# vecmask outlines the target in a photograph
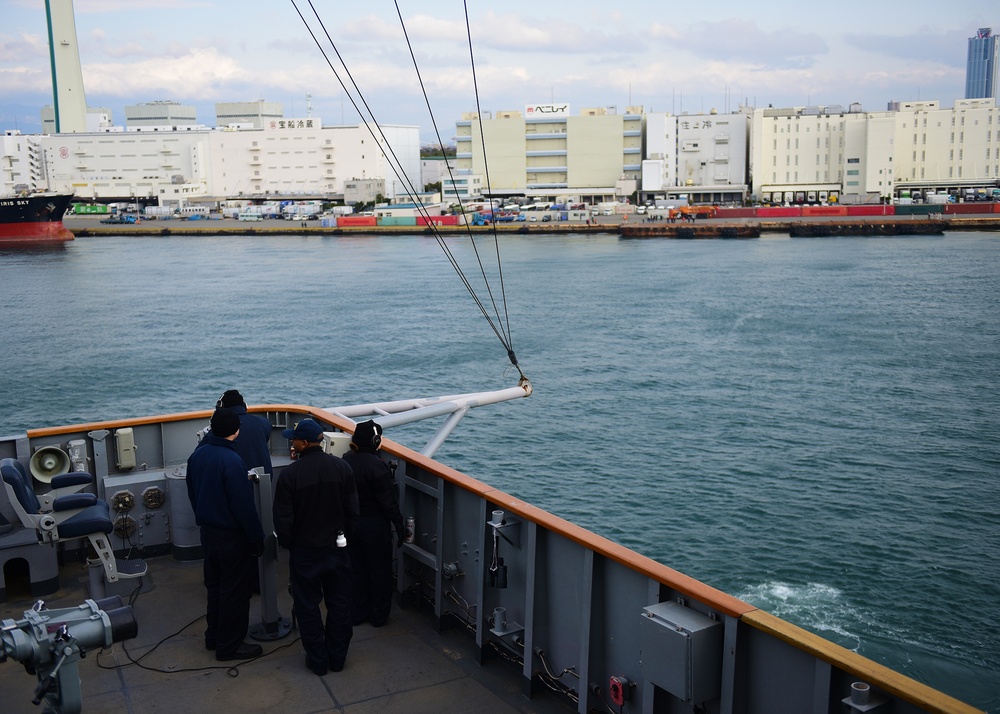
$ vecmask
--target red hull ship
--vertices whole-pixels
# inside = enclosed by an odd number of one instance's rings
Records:
[[[68,205],[73,198],[72,194],[33,194],[25,196],[0,197],[0,247],[60,243],[74,239],[73,233],[64,226],[62,220]]]

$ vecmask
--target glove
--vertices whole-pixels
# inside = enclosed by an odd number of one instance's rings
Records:
[[[264,553],[265,547],[263,541],[256,543],[251,544],[251,551],[254,558],[260,558]]]
[[[396,540],[396,547],[397,549],[401,548],[404,542],[404,533],[402,529],[397,528],[395,532]]]

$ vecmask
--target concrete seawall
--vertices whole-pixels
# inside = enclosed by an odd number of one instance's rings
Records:
[[[436,233],[445,236],[506,234],[622,233],[622,228],[639,229],[649,237],[657,233],[668,238],[681,227],[696,227],[699,237],[724,237],[725,233],[745,233],[750,226],[762,233],[790,233],[805,226],[824,226],[814,231],[815,235],[846,235],[859,234],[856,227],[861,223],[872,226],[889,226],[893,228],[862,234],[907,234],[906,226],[911,224],[918,233],[918,226],[927,222],[923,216],[852,218],[841,217],[764,220],[700,219],[692,223],[642,222],[624,222],[616,215],[589,224],[580,222],[562,222],[499,224],[492,226],[437,226]],[[324,227],[315,222],[270,220],[251,224],[230,219],[189,221],[183,220],[156,220],[130,224],[102,224],[97,217],[71,216],[64,219],[64,225],[78,237],[119,235],[156,236],[232,235],[237,236],[276,235],[433,235],[431,228],[415,226],[351,227]],[[961,230],[1000,231],[1000,214],[987,214],[983,216],[946,217],[934,222],[942,225],[942,231]]]

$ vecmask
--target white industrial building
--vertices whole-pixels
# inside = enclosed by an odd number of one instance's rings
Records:
[[[790,203],[813,202],[823,193],[837,192],[842,203],[874,203],[891,200],[902,190],[919,189],[955,191],[967,186],[993,184],[1000,176],[1000,111],[989,98],[956,100],[954,108],[941,108],[938,101],[892,103],[887,111],[863,112],[860,106],[806,107],[756,109],[751,134],[751,193],[765,201]]]
[[[214,105],[216,114],[215,125],[220,128],[234,126],[250,126],[257,129],[270,128],[274,129],[279,128],[279,122],[284,120],[282,103],[261,100],[249,102],[219,102]]]
[[[640,200],[663,198],[668,199],[685,198],[693,203],[741,204],[748,192],[747,179],[750,119],[747,112],[742,110],[729,114],[681,114],[652,113],[645,115],[645,158],[642,165]]]
[[[197,124],[195,107],[191,105],[183,105],[179,103],[167,100],[157,101],[125,106],[125,129],[141,127],[157,127],[191,125]]]
[[[343,196],[346,181],[374,179],[384,182],[387,199],[406,194],[405,183],[419,183],[419,128],[415,126],[384,126],[380,127],[401,167],[402,178],[395,176],[367,125],[322,127],[317,119],[310,128],[217,130],[204,127],[146,127],[140,130],[46,135],[5,134],[0,155],[0,191],[11,191],[15,185],[75,193],[77,197],[94,201],[135,198],[164,203],[208,201],[232,197]]]

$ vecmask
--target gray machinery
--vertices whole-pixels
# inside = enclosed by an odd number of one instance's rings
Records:
[[[38,681],[32,701],[36,705],[45,702],[43,711],[55,714],[74,714],[81,711],[82,701],[78,663],[90,649],[104,647],[136,636],[138,628],[132,607],[123,605],[120,597],[114,596],[98,600],[87,600],[77,607],[47,610],[41,600],[19,620],[8,619],[0,622],[0,663],[10,658],[22,663],[28,673],[37,675]]]

